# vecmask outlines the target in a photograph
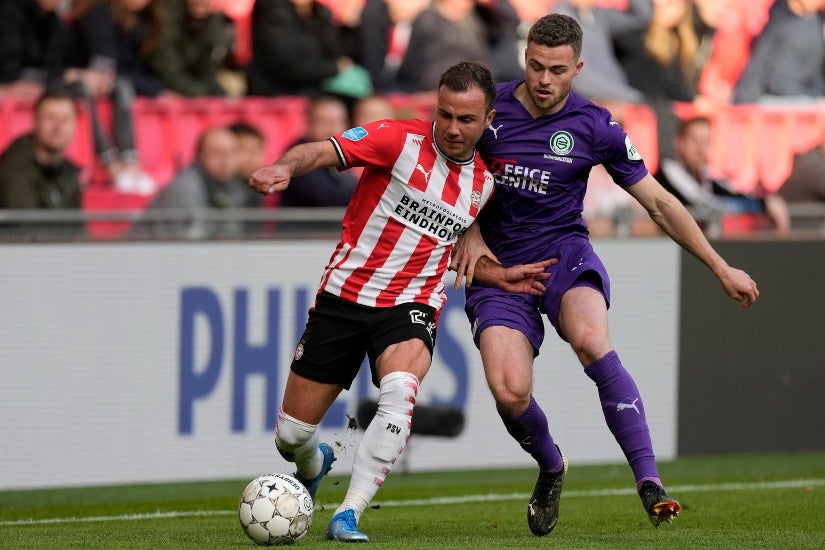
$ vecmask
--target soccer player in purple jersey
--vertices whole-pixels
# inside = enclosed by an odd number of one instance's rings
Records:
[[[592,248],[581,212],[590,168],[602,163],[616,183],[637,199],[666,234],[708,266],[720,282],[725,292],[748,308],[759,296],[756,284],[746,272],[729,266],[711,246],[687,210],[648,173],[644,163],[621,127],[611,119],[609,112],[570,91],[573,79],[584,68],[580,58],[583,31],[573,18],[556,13],[542,17],[529,31],[525,54],[526,80],[498,84],[495,118],[478,144],[498,183],[494,196],[453,253],[451,268],[457,271],[456,288],[466,275],[466,310],[495,403],[508,432],[538,462],[540,473],[528,507],[528,524],[534,535],[547,535],[557,523],[560,496],[567,463],[550,434],[546,416],[532,395],[532,365],[544,338],[541,314],[545,314],[560,336],[568,342],[597,388],[606,422],[630,464],[644,508],[655,526],[680,513],[680,504],[666,494],[659,477],[643,404],[637,386],[613,349],[608,336],[607,308],[611,297],[606,269]],[[557,258],[542,297],[502,292],[477,280],[497,260],[505,266],[551,258]]]

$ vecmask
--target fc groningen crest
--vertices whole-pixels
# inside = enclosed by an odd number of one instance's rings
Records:
[[[553,152],[558,155],[567,155],[573,150],[574,142],[572,135],[566,131],[557,131],[551,136],[549,144]]]

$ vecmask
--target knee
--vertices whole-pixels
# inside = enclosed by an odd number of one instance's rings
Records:
[[[525,411],[529,405],[531,392],[530,387],[516,384],[509,384],[505,382],[490,384],[490,389],[496,403],[497,410],[503,414],[510,416],[515,416]]]
[[[583,366],[587,366],[606,354],[612,349],[609,340],[606,335],[599,330],[591,328],[587,328],[577,332],[574,336],[569,339],[569,343]]]
[[[401,371],[395,371],[384,376],[380,381],[379,412],[387,413],[393,411],[398,411],[402,414],[412,415],[412,410],[416,401],[419,385],[419,379],[412,373]]]

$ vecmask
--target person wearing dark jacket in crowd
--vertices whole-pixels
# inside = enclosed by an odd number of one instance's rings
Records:
[[[343,46],[339,32],[332,20],[332,12],[320,3],[313,0],[257,0],[252,11],[252,58],[247,68],[248,95],[310,95],[320,91],[324,80],[353,65],[352,60],[343,56]]]
[[[68,66],[71,40],[68,29],[57,14],[57,10],[60,0],[3,0],[0,4],[0,97],[8,96],[34,100],[42,93],[45,87],[51,87],[60,83]]]
[[[150,63],[153,69],[159,76],[165,88],[180,95],[191,97],[202,96],[219,96],[226,95],[226,91],[219,82],[219,76],[232,49],[233,25],[223,13],[211,11],[212,0],[162,0],[166,19],[158,48],[152,56]]]
[[[43,93],[35,103],[33,131],[14,140],[0,156],[0,208],[9,209],[80,209],[82,205],[82,192],[79,178],[81,169],[65,157],[65,152],[75,135],[77,116],[75,100],[71,91],[61,88],[56,88]],[[57,230],[63,235],[83,232],[83,226],[62,224],[48,226],[53,231]],[[45,230],[47,226],[39,227],[29,226],[29,229]]]
[[[357,184],[357,178],[348,170],[340,171],[335,168],[321,168],[293,178],[290,185],[282,194],[280,206],[315,207],[344,207],[348,205]],[[350,127],[346,104],[335,96],[323,95],[313,100],[309,108],[307,135],[297,143],[320,141],[341,133]]]

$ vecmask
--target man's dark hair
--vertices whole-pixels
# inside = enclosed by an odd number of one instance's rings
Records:
[[[485,105],[487,113],[494,108],[496,93],[495,85],[491,71],[486,65],[475,62],[460,62],[447,69],[441,76],[438,87],[446,86],[449,89],[455,92],[464,92],[475,86],[479,88],[485,95]]]
[[[532,25],[526,38],[528,43],[533,42],[539,45],[550,47],[556,47],[568,45],[573,48],[576,60],[580,57],[582,48],[583,32],[578,22],[572,17],[561,14],[553,13],[542,17]]]
[[[704,116],[695,116],[680,121],[677,129],[676,134],[679,138],[680,137],[684,136],[691,127],[698,124],[702,124],[706,125],[711,126],[711,122],[710,119]]]
[[[244,121],[236,121],[227,127],[235,136],[246,136],[255,138],[261,141],[264,141],[264,135],[256,126]]]
[[[37,112],[43,103],[50,100],[66,100],[71,102],[75,106],[75,110],[77,109],[76,104],[76,96],[68,87],[60,87],[48,88],[38,97],[34,105],[34,111]]]

